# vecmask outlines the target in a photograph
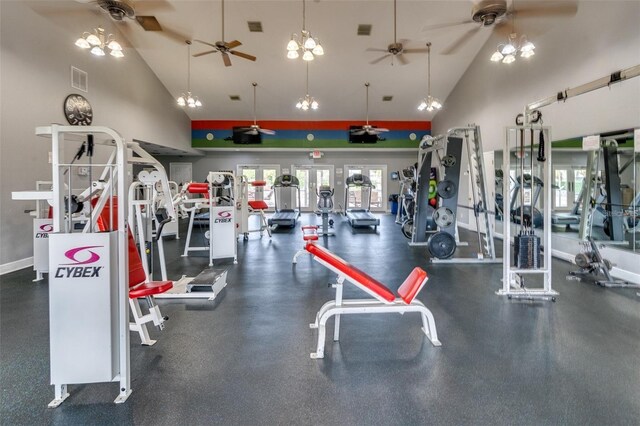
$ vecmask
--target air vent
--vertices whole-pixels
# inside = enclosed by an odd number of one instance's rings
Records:
[[[371,32],[372,26],[371,24],[359,24],[357,30],[357,35],[360,36],[370,36]]]
[[[71,87],[79,90],[84,92],[88,92],[88,75],[86,72],[79,69],[71,65]]]
[[[263,32],[262,23],[259,21],[248,21],[248,25],[250,33],[251,32]]]
[[[385,102],[387,102],[392,101],[393,97],[394,96],[388,95],[386,95],[382,97],[382,101]]]
[[[240,101],[240,96],[238,95],[229,95],[230,100],[235,101]]]

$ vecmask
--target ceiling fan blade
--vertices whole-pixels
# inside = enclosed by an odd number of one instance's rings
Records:
[[[267,135],[274,135],[277,133],[273,130],[267,129],[261,129],[263,128],[259,129],[260,132]]]
[[[566,1],[551,1],[547,2],[539,2],[534,5],[532,5],[521,7],[518,5],[516,10],[512,12],[518,18],[538,17],[561,16],[572,16],[576,14],[578,7],[577,2],[573,1],[570,2]]]
[[[258,129],[252,128],[251,128],[243,133],[253,135],[258,135]]]
[[[256,61],[256,57],[242,52],[236,51],[230,51],[228,52],[236,56],[253,61]]]
[[[408,64],[408,60],[407,59],[404,55],[403,53],[400,53],[396,55],[395,56],[400,64],[400,65],[404,65]]]
[[[443,55],[447,55],[455,53],[465,44],[480,30],[481,26],[478,25],[473,28],[469,30],[464,33],[450,45],[445,49],[442,52]]]
[[[391,53],[387,53],[387,54],[368,63],[372,64],[376,64],[382,61],[388,57],[391,56]]]
[[[225,52],[221,52],[224,64],[227,67],[232,66],[232,64],[229,55]]]
[[[379,133],[386,132],[387,132],[390,130],[386,128],[375,128],[373,129]]]
[[[217,46],[214,44],[197,39],[195,39],[192,41],[198,42],[202,44],[209,45],[207,46],[213,47],[217,49]]]
[[[225,44],[228,49],[232,49],[241,45],[243,44],[241,42],[237,40],[234,40],[228,43],[225,43]]]
[[[198,57],[203,56],[209,54],[218,52],[218,50],[210,50],[205,52],[199,53],[192,55],[194,57]]]
[[[367,48],[366,51],[379,52],[388,52],[388,49],[372,48]]]
[[[465,20],[465,21],[442,23],[430,25],[423,26],[422,30],[420,31],[425,32],[439,29],[455,27],[457,26],[464,25],[471,23],[475,22],[472,20]]]
[[[351,134],[354,135],[359,136],[364,134],[365,132],[365,130],[363,129],[353,129],[355,130],[351,130]]]
[[[402,53],[426,53],[428,50],[425,48],[413,48],[409,49],[403,49]]]
[[[146,31],[162,31],[163,29],[160,24],[158,20],[153,16],[145,16],[135,15],[135,19],[142,28]]]

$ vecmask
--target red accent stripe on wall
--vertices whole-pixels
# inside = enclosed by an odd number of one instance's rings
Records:
[[[366,122],[357,120],[341,121],[306,121],[260,120],[259,125],[264,128],[276,130],[348,130],[350,125],[360,125]],[[229,130],[236,126],[249,126],[254,122],[245,120],[241,121],[237,120],[196,120],[192,122],[192,130]],[[431,121],[377,121],[371,120],[370,124],[376,126],[393,130],[422,130],[426,131],[431,130]]]

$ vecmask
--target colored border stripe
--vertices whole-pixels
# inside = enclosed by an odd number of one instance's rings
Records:
[[[326,121],[292,121],[262,120],[258,122],[261,127],[274,130],[292,130],[309,131],[324,130],[343,131],[348,130],[351,125],[362,125],[366,122],[360,120]],[[192,122],[192,130],[227,130],[231,131],[233,127],[250,125],[254,122],[243,120],[196,120]],[[392,130],[431,131],[431,121],[370,121],[371,125]]]

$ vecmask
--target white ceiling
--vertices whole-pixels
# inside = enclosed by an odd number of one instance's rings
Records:
[[[293,105],[305,92],[305,64],[301,59],[293,60],[286,59],[286,45],[292,33],[300,33],[302,26],[302,1],[225,0],[225,38],[227,42],[236,39],[243,43],[237,50],[257,56],[256,63],[231,55],[233,66],[225,67],[219,53],[191,59],[191,90],[205,105],[198,110],[186,109],[191,119],[252,119],[252,82],[257,82],[257,120],[365,120],[365,82],[370,82],[370,120],[410,120],[431,119],[432,115],[419,113],[415,107],[426,94],[427,54],[410,54],[408,65],[392,64],[390,58],[374,65],[368,63],[383,54],[365,51],[369,48],[386,48],[393,40],[393,1],[307,0],[307,29],[322,42],[326,55],[309,63],[309,93],[321,103],[318,111],[300,112]],[[134,21],[115,23],[104,13],[96,13],[96,3],[68,2],[49,2],[51,8],[73,12],[74,16],[86,16],[88,27],[101,25],[111,32],[117,27],[125,34],[131,47],[135,48],[172,95],[177,96],[187,90],[187,46],[182,39],[200,39],[213,42],[221,39],[221,1],[193,1],[189,0],[157,1],[138,0],[134,4],[139,15],[154,15],[165,29],[164,33],[146,32]],[[471,16],[472,1],[411,1],[399,0],[397,5],[398,39],[406,39],[404,48],[423,48],[428,40],[432,43],[432,94],[444,101],[492,32],[492,28],[483,28],[467,43],[454,54],[445,55],[441,52],[476,24],[461,25],[438,30],[424,31],[426,25],[469,20]],[[262,21],[263,33],[250,33],[246,21]],[[357,24],[372,24],[371,36],[357,36]],[[205,46],[193,43],[192,54],[209,49]],[[382,95],[393,95],[392,102],[382,102]],[[242,101],[231,101],[228,95],[239,95]]]

